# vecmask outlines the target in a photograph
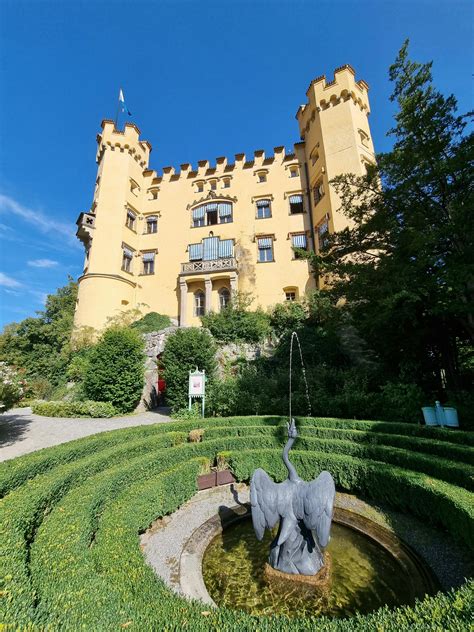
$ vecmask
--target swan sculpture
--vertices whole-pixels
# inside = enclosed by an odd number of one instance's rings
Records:
[[[280,519],[278,534],[271,544],[269,562],[274,569],[289,574],[314,575],[325,565],[322,550],[329,542],[335,495],[335,484],[330,472],[324,471],[313,481],[306,482],[299,478],[295,468],[288,458],[288,454],[297,436],[296,421],[292,419],[291,424],[287,423],[288,429],[288,440],[284,448],[282,458],[288,470],[288,477],[283,483],[275,483],[263,469],[259,468],[252,475],[250,486],[250,495],[253,526],[257,539],[262,540],[265,528],[272,529]]]

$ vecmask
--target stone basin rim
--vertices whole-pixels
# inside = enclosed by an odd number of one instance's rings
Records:
[[[179,582],[182,593],[186,598],[200,601],[214,608],[219,607],[208,593],[202,574],[202,563],[205,552],[212,540],[231,524],[249,518],[251,514],[250,503],[242,504],[224,508],[221,513],[213,516],[197,528],[193,532],[184,545],[179,562]],[[389,530],[360,514],[340,507],[335,507],[334,511],[333,522],[357,531],[372,540],[388,552],[402,567],[412,583],[413,588],[417,593],[423,591],[427,594],[435,594],[440,588],[439,582],[428,564],[411,547]]]

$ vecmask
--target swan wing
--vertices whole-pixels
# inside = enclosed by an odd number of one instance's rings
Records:
[[[304,514],[303,519],[307,528],[315,531],[319,542],[320,546],[324,547],[328,544],[333,513],[335,494],[335,486],[333,478],[329,472],[323,471],[315,480],[305,484],[304,489],[302,490]]]
[[[279,518],[278,507],[279,485],[273,481],[263,469],[258,468],[252,476],[250,484],[250,494],[252,518],[255,533],[258,540],[262,539],[264,534],[265,528],[273,529]]]

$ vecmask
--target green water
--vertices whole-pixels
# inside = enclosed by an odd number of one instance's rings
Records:
[[[413,603],[415,596],[412,592],[411,583],[398,562],[380,546],[352,529],[333,523],[331,531],[331,541],[327,549],[331,557],[332,566],[330,583],[324,591],[299,583],[266,581],[264,570],[273,536],[267,530],[263,542],[257,542],[251,521],[247,519],[236,523],[226,528],[223,533],[213,539],[206,551],[203,561],[203,576],[208,592],[217,605],[244,610],[252,614],[285,614],[291,616],[325,615],[338,618],[354,614],[358,611],[365,614],[374,610],[385,604],[392,606]]]

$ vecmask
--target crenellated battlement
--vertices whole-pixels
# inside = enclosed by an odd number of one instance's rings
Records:
[[[338,68],[334,71],[334,80],[327,82],[325,75],[321,75],[313,80],[308,87],[306,94],[308,98],[308,102],[300,106],[296,114],[302,135],[308,130],[311,123],[315,118],[316,112],[320,112],[346,101],[351,100],[361,108],[368,116],[370,109],[368,95],[369,85],[363,80],[356,81],[355,76],[355,70],[347,64]]]
[[[283,146],[275,147],[271,156],[266,156],[264,150],[260,149],[254,151],[253,158],[247,158],[246,154],[242,153],[235,154],[233,162],[224,156],[217,157],[213,164],[208,160],[199,160],[195,168],[189,163],[185,163],[180,165],[179,169],[171,166],[161,167],[161,174],[156,170],[146,169],[143,174],[145,178],[151,179],[151,184],[155,185],[165,181],[172,182],[185,179],[202,180],[215,176],[217,178],[230,174],[238,170],[242,170],[251,168],[258,169],[275,164],[287,164],[298,160],[298,151],[305,145],[300,142],[294,144],[294,150],[287,152]]]
[[[117,150],[123,152],[127,152],[144,170],[148,168],[150,154],[152,149],[151,144],[147,141],[140,140],[140,130],[134,123],[126,123],[123,131],[116,130],[114,121],[106,119],[101,123],[102,133],[97,135],[97,140],[98,146],[96,158],[98,163],[101,161],[104,151],[109,148],[113,151]]]

